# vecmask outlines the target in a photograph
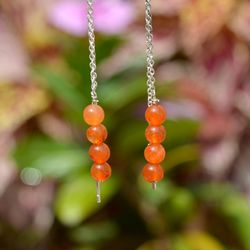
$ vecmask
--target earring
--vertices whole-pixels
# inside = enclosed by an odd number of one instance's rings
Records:
[[[90,127],[87,129],[86,134],[87,138],[92,144],[89,150],[89,155],[94,163],[91,168],[91,174],[92,178],[96,181],[97,203],[101,203],[101,192],[100,187],[102,182],[106,181],[111,175],[111,168],[107,161],[110,156],[110,149],[104,142],[107,138],[108,133],[106,127],[100,123],[104,122],[103,121],[105,116],[104,111],[101,106],[98,105],[97,86],[96,58],[95,45],[94,23],[93,18],[93,0],[87,0],[88,8],[87,18],[88,20],[88,27],[89,49],[90,68],[91,88],[91,93],[92,103],[85,108],[83,112],[83,117],[85,121]]]
[[[144,167],[142,173],[143,176],[146,181],[152,183],[152,188],[156,190],[157,184],[164,176],[164,171],[160,164],[164,160],[165,156],[165,150],[161,143],[165,140],[166,132],[164,126],[162,125],[166,118],[166,114],[165,110],[163,106],[159,104],[159,100],[156,96],[155,83],[155,76],[153,50],[153,32],[152,23],[151,4],[151,0],[145,0],[145,17],[146,25],[145,23],[146,35],[146,43],[147,49],[146,48],[147,63],[147,83],[148,103],[148,107],[145,113],[145,117],[149,125],[146,129],[145,134],[146,138],[149,143],[144,152],[145,159],[148,163]]]

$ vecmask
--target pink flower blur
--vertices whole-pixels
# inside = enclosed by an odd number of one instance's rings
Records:
[[[134,10],[132,5],[130,2],[121,0],[110,0],[106,1],[102,0],[96,0],[94,3],[94,16],[95,30],[102,33],[107,34],[115,34],[123,32],[126,27],[132,22],[134,15]],[[53,7],[49,14],[49,22],[55,27],[63,31],[72,35],[78,36],[82,36],[86,35],[87,31],[87,5],[86,0],[82,1],[78,0],[61,0],[56,3]]]

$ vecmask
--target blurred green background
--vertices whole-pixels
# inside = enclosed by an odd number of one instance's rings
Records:
[[[84,134],[87,127],[82,120],[82,109],[90,103],[90,89],[88,49],[88,40],[86,34],[86,2],[76,0],[0,0],[0,250],[166,250],[250,250],[250,211],[249,207],[250,187],[250,132],[249,128],[250,108],[250,2],[246,0],[153,0],[154,34],[154,48],[156,63],[157,92],[168,113],[166,142],[167,156],[163,166],[166,173],[156,192],[139,176],[145,163],[143,151],[147,143],[143,134],[147,125],[144,118],[146,106],[144,2],[140,0],[95,0],[96,44],[98,68],[98,91],[100,102],[106,113],[105,123],[109,133],[108,141],[112,154],[110,162],[113,169],[113,177],[102,185],[103,202],[100,207],[96,204],[95,185],[89,174],[91,163],[87,153],[89,146]]]

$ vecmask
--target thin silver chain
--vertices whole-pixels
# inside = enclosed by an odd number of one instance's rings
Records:
[[[90,64],[89,62],[90,69],[91,89],[91,95],[93,105],[98,103],[98,99],[97,92],[96,92],[98,84],[97,83],[96,60],[95,41],[94,27],[93,12],[93,0],[87,0],[88,8],[87,18],[88,20],[88,27],[89,47],[89,54]]]
[[[151,0],[145,0],[145,19],[146,39],[146,46],[147,66],[147,84],[148,102],[148,106],[150,106],[155,103],[160,102],[159,101],[156,96],[155,81],[155,76],[154,63],[155,65],[153,54],[153,32],[152,21],[151,4]]]

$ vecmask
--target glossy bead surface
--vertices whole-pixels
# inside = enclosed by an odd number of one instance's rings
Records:
[[[104,119],[104,111],[101,106],[100,106],[96,104],[91,104],[86,107],[83,112],[83,117],[85,121],[88,125],[92,125],[93,126],[101,124]]]
[[[165,121],[166,117],[166,113],[164,107],[158,104],[156,104],[147,108],[147,109],[145,113],[145,117],[149,124],[151,125],[158,126],[162,124]]]
[[[91,143],[96,144],[100,144],[106,140],[108,135],[106,127],[104,125],[100,124],[101,125],[92,126],[87,129],[86,134],[87,138]]]
[[[93,164],[91,168],[91,175],[93,179],[99,182],[101,182],[107,180],[111,175],[112,170],[111,169],[110,165],[108,163],[104,163],[102,164]]]
[[[164,175],[164,171],[162,167],[160,165],[156,164],[157,165],[151,164],[146,164],[143,169],[142,174],[145,180],[151,183],[154,182],[158,182],[163,179]]]
[[[104,143],[100,144],[95,144],[90,147],[89,151],[89,155],[92,160],[96,163],[100,164],[104,163],[109,159],[110,155],[110,150],[108,146]]]
[[[161,143],[165,140],[166,136],[166,131],[164,127],[162,126],[153,126],[149,125],[146,129],[145,134],[147,140],[151,143],[152,143],[156,144]]]
[[[164,160],[165,156],[165,151],[164,147],[160,144],[151,144],[147,146],[144,152],[145,159],[150,163],[153,164],[158,164],[162,162]]]

